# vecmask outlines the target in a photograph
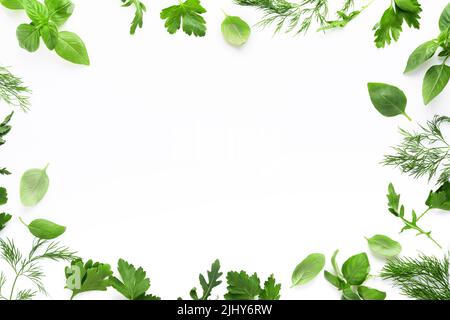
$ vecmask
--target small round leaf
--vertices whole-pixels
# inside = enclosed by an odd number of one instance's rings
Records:
[[[234,46],[241,46],[246,43],[250,35],[251,30],[248,24],[239,17],[235,16],[227,16],[222,23],[221,27],[222,33],[226,41],[230,44]]]
[[[382,235],[376,235],[368,239],[367,239],[369,247],[375,254],[385,257],[393,257],[401,253],[402,248],[399,242],[393,240],[386,236]]]
[[[314,253],[307,256],[301,263],[297,265],[292,275],[292,287],[303,285],[314,279],[321,271],[325,264],[325,255],[318,253]]]
[[[49,180],[48,176],[46,172],[47,167],[43,169],[31,169],[25,172],[21,178],[20,187],[20,198],[23,205],[28,207],[33,206],[40,202],[43,198],[47,192],[49,185]]]

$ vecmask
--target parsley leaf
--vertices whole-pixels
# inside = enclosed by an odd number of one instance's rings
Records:
[[[386,44],[390,45],[392,41],[398,41],[402,30],[403,21],[410,27],[418,29],[420,28],[420,13],[422,10],[420,5],[417,0],[408,0],[402,2],[408,2],[409,6],[402,4],[402,8],[408,8],[408,10],[401,8],[397,3],[397,1],[385,11],[379,23],[376,24],[373,29],[375,32],[375,43],[378,48],[384,48]]]
[[[206,30],[206,22],[200,14],[206,13],[206,9],[202,7],[199,0],[187,0],[184,2],[180,2],[180,4],[171,6],[162,10],[160,16],[161,19],[166,20],[165,26],[170,34],[176,33],[180,28],[181,24],[184,32],[189,35],[200,36],[200,37],[205,36]]]
[[[276,282],[273,273],[264,284],[264,287],[259,296],[260,300],[279,300],[280,296],[281,284],[276,284]]]
[[[7,192],[6,188],[2,187],[0,187],[0,205],[3,205],[7,203],[8,199]]]
[[[113,275],[109,264],[95,263],[91,260],[87,261],[84,265],[82,259],[77,259],[72,262],[70,267],[66,267],[65,271],[66,279],[66,288],[72,290],[71,300],[78,294],[89,291],[106,291],[110,284],[109,277]]]
[[[133,5],[134,5],[135,9],[135,15],[133,20],[132,21],[130,29],[130,34],[133,35],[135,34],[137,27],[142,28],[143,24],[143,20],[144,12],[146,12],[146,7],[141,1],[137,0],[121,0],[123,4],[122,7],[129,7]]]
[[[203,290],[203,295],[199,298],[197,293],[197,289],[193,288],[190,292],[191,298],[195,300],[207,300],[211,295],[212,289],[218,286],[223,282],[219,280],[223,273],[219,272],[220,268],[220,264],[219,260],[215,260],[212,265],[210,271],[207,271],[208,280],[207,282],[205,278],[201,273],[199,276],[199,281]]]
[[[119,259],[118,264],[118,269],[121,279],[121,280],[115,277],[110,277],[111,286],[123,295],[130,300],[158,300],[158,298],[154,296],[145,294],[150,287],[150,279],[146,278],[146,273],[141,267],[137,269],[131,264],[122,259]]]
[[[4,213],[0,213],[0,231],[4,229],[7,223],[11,220],[12,216],[8,214]]]
[[[239,272],[228,272],[227,277],[227,281],[228,285],[227,289],[228,291],[224,298],[227,300],[254,300],[261,293],[260,280],[255,272],[251,277],[244,271]]]
[[[446,181],[438,190],[434,191],[431,191],[427,200],[426,201],[426,205],[431,209],[439,209],[449,211],[450,209],[450,181]]]

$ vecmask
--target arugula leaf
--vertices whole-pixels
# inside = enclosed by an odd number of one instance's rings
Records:
[[[415,0],[407,0],[410,8],[416,8],[412,12],[401,8],[396,1],[386,10],[381,18],[380,22],[375,25],[373,29],[375,32],[375,43],[378,48],[384,48],[386,44],[390,45],[392,41],[398,41],[402,30],[403,21],[410,27],[420,29],[420,13],[422,10],[420,4]],[[403,8],[407,7],[406,3],[403,3]]]
[[[14,113],[13,112],[7,116],[1,124],[0,122],[0,146],[4,144],[5,143],[4,136],[5,136],[10,132],[11,128],[11,127],[9,124],[10,121]],[[9,173],[6,169],[5,173],[1,173],[4,174],[9,174]],[[3,170],[5,170],[4,168]]]
[[[206,12],[206,9],[202,7],[199,0],[187,0],[184,2],[180,2],[180,4],[171,6],[162,10],[160,16],[161,19],[166,20],[165,26],[170,34],[176,33],[180,28],[181,24],[184,32],[189,35],[200,36],[200,37],[205,36],[206,30],[206,23],[204,19],[201,15]]]
[[[150,288],[150,279],[146,277],[146,273],[141,267],[137,269],[131,264],[122,259],[119,259],[118,264],[118,269],[121,279],[121,280],[113,276],[110,278],[111,286],[124,296],[130,300],[158,300],[159,298],[155,296],[151,295],[146,295],[147,290]]]
[[[251,277],[244,271],[239,272],[228,272],[227,277],[227,281],[228,285],[227,289],[228,291],[224,297],[227,300],[253,300],[261,294],[260,280],[255,272]]]
[[[7,223],[11,220],[12,216],[8,214],[4,213],[0,213],[0,231],[4,229]]]
[[[264,284],[264,287],[261,292],[259,296],[259,300],[279,300],[280,298],[281,284],[276,284],[276,281],[273,274],[272,274]]]
[[[144,12],[146,12],[146,7],[141,1],[137,0],[121,0],[123,4],[122,7],[129,7],[133,5],[134,5],[135,9],[135,15],[133,20],[132,21],[130,29],[130,34],[133,35],[135,34],[137,27],[142,28],[143,24],[143,20]]]
[[[195,300],[207,300],[211,295],[212,289],[220,285],[223,281],[219,280],[223,273],[219,272],[220,268],[220,264],[219,260],[215,260],[211,266],[211,270],[207,272],[208,282],[202,274],[199,275],[199,281],[203,290],[203,295],[199,298],[197,293],[197,289],[193,288],[190,292],[191,298]]]
[[[93,291],[106,291],[110,284],[109,278],[113,273],[109,264],[95,263],[91,260],[87,261],[84,265],[82,259],[77,259],[72,262],[70,267],[66,267],[65,271],[66,279],[66,288],[72,290],[71,300],[77,295],[84,292]]]

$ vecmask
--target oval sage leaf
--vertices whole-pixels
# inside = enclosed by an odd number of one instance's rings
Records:
[[[440,17],[439,22],[439,27],[441,31],[442,32],[446,30],[450,27],[450,2],[444,9]]]
[[[436,52],[439,46],[437,42],[433,40],[424,43],[414,50],[409,57],[406,68],[405,69],[404,73],[410,72],[416,69],[421,65],[432,57]]]
[[[226,41],[230,44],[234,46],[241,46],[246,43],[250,35],[251,30],[248,24],[239,17],[235,16],[227,16],[223,21],[221,27],[222,33]]]
[[[450,67],[445,64],[440,64],[442,65],[437,65],[433,66],[426,72],[423,83],[422,90],[423,99],[425,106],[430,102],[443,91],[447,84],[450,79]]]
[[[370,266],[368,258],[366,253],[361,253],[351,257],[343,264],[342,268],[342,272],[344,277],[347,281],[349,285],[360,285],[367,279],[370,270]]]
[[[56,53],[61,57],[66,60],[76,64],[87,65],[91,64],[88,55],[87,50],[82,40],[75,33],[64,31],[59,32],[58,39],[55,49]]]
[[[360,297],[364,300],[385,300],[386,296],[386,293],[375,289],[364,286],[359,286],[358,289],[358,293]]]
[[[47,240],[55,239],[64,233],[66,229],[66,227],[56,224],[48,220],[44,219],[37,219],[33,221],[28,225],[22,220],[21,220],[28,228],[32,235],[40,239]]]
[[[325,265],[325,255],[318,253],[314,253],[307,256],[302,262],[298,264],[294,271],[292,275],[292,287],[303,285],[307,283],[316,277],[322,270]]]
[[[20,187],[20,198],[23,205],[28,207],[33,206],[40,202],[43,198],[47,192],[49,185],[49,180],[48,176],[46,172],[48,165],[43,169],[31,169],[25,172],[21,178]]]
[[[385,257],[392,257],[396,256],[401,253],[402,248],[399,242],[393,240],[386,236],[382,235],[376,235],[368,239],[367,239],[369,247],[375,254]]]
[[[368,83],[368,89],[370,97],[372,103],[379,113],[381,113],[383,116],[390,117],[396,116],[401,114],[411,121],[411,119],[405,112],[407,101],[407,99],[403,91],[396,87],[388,84],[382,83]]]

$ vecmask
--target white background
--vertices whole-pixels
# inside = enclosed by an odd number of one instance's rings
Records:
[[[5,209],[16,217],[2,235],[14,238],[24,251],[29,249],[32,237],[16,219],[46,218],[69,227],[61,240],[85,258],[110,263],[115,268],[120,257],[146,269],[152,281],[151,292],[166,299],[187,298],[190,289],[198,284],[198,274],[206,272],[214,259],[219,258],[224,271],[237,270],[256,271],[263,280],[272,273],[283,283],[282,299],[339,299],[339,293],[320,276],[305,287],[289,290],[292,270],[308,253],[321,252],[327,255],[327,270],[332,252],[339,247],[341,263],[351,255],[368,250],[364,237],[383,233],[402,242],[406,256],[420,252],[441,255],[449,246],[448,226],[450,217],[436,211],[422,221],[444,245],[442,252],[424,237],[416,237],[412,231],[398,236],[402,224],[387,212],[385,195],[388,183],[393,181],[407,207],[422,211],[431,184],[425,179],[415,180],[379,163],[392,145],[399,142],[398,126],[412,129],[434,115],[446,113],[449,89],[425,108],[421,98],[421,84],[425,68],[407,76],[402,74],[409,53],[420,44],[438,35],[438,16],[448,1],[423,1],[422,27],[420,31],[404,28],[400,41],[383,50],[375,49],[372,28],[391,1],[375,1],[362,15],[343,30],[325,34],[310,32],[307,36],[273,35],[273,29],[253,28],[250,41],[239,50],[226,44],[221,35],[222,8],[230,15],[238,15],[253,25],[263,16],[255,10],[234,5],[231,0],[204,1],[208,31],[205,38],[189,37],[181,32],[171,35],[167,33],[159,16],[159,11],[174,1],[145,1],[148,7],[143,29],[134,36],[127,34],[134,11],[120,7],[120,0],[75,1],[76,10],[64,29],[75,32],[85,41],[91,60],[91,67],[76,66],[64,61],[41,45],[39,52],[31,54],[19,48],[15,35],[17,25],[28,20],[23,13],[0,9],[1,65],[9,65],[33,90],[31,113],[17,111],[12,123],[13,129],[1,151],[2,164],[15,173],[1,181],[10,191],[10,201]],[[366,87],[368,81],[393,83],[403,89],[409,98],[407,111],[414,120],[411,124],[404,117],[384,118],[371,106]],[[51,184],[48,194],[38,206],[28,209],[21,207],[18,195],[19,176],[28,168],[44,167],[47,162]],[[65,289],[64,263],[48,263],[45,282],[51,299],[67,299],[71,293]],[[83,294],[80,299],[115,299],[121,296],[114,291]],[[374,280],[372,286],[387,290],[389,299],[402,298],[386,283]],[[384,262],[370,255],[373,275],[380,270]],[[214,293],[222,295],[226,289],[224,284]],[[4,104],[2,116],[10,112]]]

